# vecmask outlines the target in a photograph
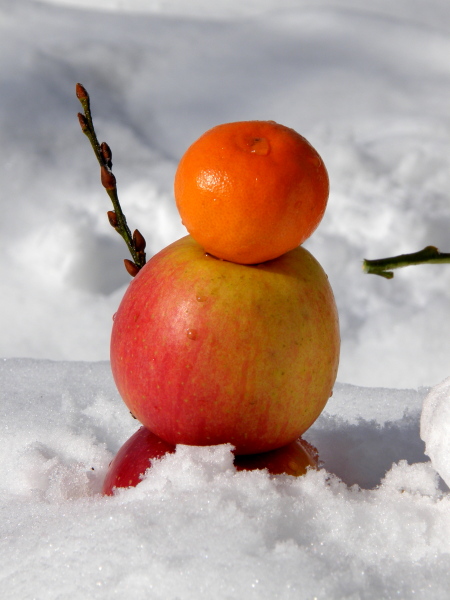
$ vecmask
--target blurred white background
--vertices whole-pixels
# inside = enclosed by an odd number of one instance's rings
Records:
[[[329,170],[331,191],[326,217],[306,245],[324,266],[334,289],[341,318],[342,352],[339,381],[368,386],[411,387],[435,384],[450,373],[450,266],[415,267],[397,272],[393,281],[362,274],[361,260],[415,251],[431,243],[450,252],[450,62],[450,4],[433,0],[425,2],[288,1],[240,2],[79,0],[43,2],[0,0],[0,134],[2,157],[0,164],[1,242],[0,356],[94,361],[108,359],[111,320],[129,280],[121,261],[128,256],[124,243],[106,221],[109,199],[100,185],[96,159],[75,118],[80,108],[73,89],[79,80],[89,90],[98,137],[110,143],[121,202],[131,228],[139,228],[147,239],[149,256],[185,233],[173,203],[172,182],[177,163],[187,146],[212,125],[233,120],[272,119],[296,129],[317,148]]]

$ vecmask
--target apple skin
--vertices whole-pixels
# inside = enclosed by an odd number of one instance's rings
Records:
[[[293,476],[301,476],[305,474],[309,468],[318,469],[319,458],[317,449],[300,437],[285,446],[267,452],[256,454],[236,455],[234,461],[234,465],[238,471],[245,470],[266,469],[272,474],[287,474]]]
[[[175,452],[175,446],[164,441],[160,438],[144,427],[140,427],[122,446],[110,464],[103,484],[102,493],[105,495],[112,495],[115,487],[134,487],[140,482],[144,473],[151,465],[151,459],[160,458],[166,454]]]
[[[207,445],[230,443],[236,448],[236,454],[260,453],[284,446],[301,436],[318,417],[332,393],[338,366],[340,342],[337,310],[328,278],[320,265],[308,251],[299,247],[274,260],[252,266],[219,260],[207,254],[189,235],[156,253],[130,284],[114,318],[111,340],[111,367],[118,390],[132,414],[159,437],[172,444]]]
[[[166,454],[175,452],[176,447],[163,441],[142,425],[122,446],[110,464],[103,484],[102,493],[106,495],[114,495],[114,488],[121,488],[134,487],[141,481],[144,474],[151,466],[152,459],[160,458]],[[299,476],[305,474],[308,468],[318,468],[318,457],[317,450],[307,442],[300,438],[284,447],[261,454],[235,456],[234,464],[238,471],[260,469],[267,469],[272,474],[284,474]]]

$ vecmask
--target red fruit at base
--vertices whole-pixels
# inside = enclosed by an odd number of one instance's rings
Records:
[[[121,488],[134,487],[141,481],[144,474],[151,466],[151,460],[160,458],[166,454],[175,452],[176,447],[163,441],[144,427],[140,427],[121,448],[109,466],[102,490],[103,495],[113,495],[115,488]],[[236,456],[234,462],[237,471],[247,470],[266,469],[272,474],[284,474],[299,476],[305,474],[308,468],[318,468],[318,454],[316,449],[306,441],[300,438],[284,447],[262,454]]]
[[[110,464],[108,470],[103,486],[102,491],[103,495],[112,495],[114,488],[136,486],[141,480],[144,473],[151,465],[151,460],[160,458],[166,454],[175,452],[175,446],[164,441],[144,427],[141,427],[126,441]]]
[[[283,447],[268,452],[248,455],[239,455],[235,457],[234,464],[238,471],[245,470],[266,469],[272,474],[286,474],[294,476],[301,476],[305,474],[308,468],[312,468],[317,469],[319,459],[317,449],[313,446],[301,438],[298,439]]]

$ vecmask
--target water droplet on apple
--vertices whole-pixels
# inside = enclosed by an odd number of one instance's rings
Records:
[[[199,294],[198,296],[197,294],[196,300],[199,302],[205,302],[206,300],[206,296]]]
[[[195,329],[187,329],[186,333],[188,338],[192,340],[198,339],[197,338],[197,330]]]
[[[114,321],[115,321],[117,314],[117,312],[113,314],[112,319]]]

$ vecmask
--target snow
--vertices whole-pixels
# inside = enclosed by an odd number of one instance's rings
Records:
[[[41,361],[34,359],[10,359],[0,362],[2,435],[0,478],[2,505],[1,563],[2,591],[7,598],[207,598],[412,598],[447,598],[450,539],[450,498],[424,453],[419,434],[420,409],[426,390],[382,390],[338,384],[327,408],[305,437],[318,447],[325,468],[300,478],[268,475],[265,471],[235,472],[229,446],[203,448],[182,446],[155,465],[141,484],[106,498],[98,494],[108,463],[121,444],[138,428],[114,388],[107,362],[90,363]]]
[[[431,460],[434,467],[446,483],[450,486],[450,439],[448,434],[450,427],[450,378],[446,378],[441,384],[437,385],[430,391],[423,404],[420,425],[420,435],[425,444],[425,451]]]
[[[448,598],[450,555],[449,459],[450,397],[448,346],[450,335],[450,270],[445,266],[414,267],[397,272],[393,281],[362,274],[361,260],[414,251],[432,243],[449,252],[450,126],[448,106],[450,95],[450,5],[444,0],[377,0],[366,5],[356,0],[220,0],[216,2],[171,0],[0,0],[0,138],[2,142],[0,243],[3,292],[0,298],[0,424],[0,577],[3,597],[44,600],[67,598],[193,599],[276,598]],[[208,127],[231,120],[272,119],[295,128],[316,146],[329,170],[332,191],[325,219],[306,246],[325,268],[335,293],[341,321],[342,351],[338,382],[326,409],[304,437],[318,448],[323,467],[300,478],[234,471],[230,447],[181,447],[156,464],[140,485],[107,498],[98,494],[110,459],[137,428],[114,387],[108,363],[111,320],[130,279],[121,265],[127,249],[107,221],[108,199],[100,185],[94,156],[79,128],[74,87],[78,80],[89,89],[98,136],[110,143],[121,201],[131,227],[145,234],[150,255],[185,233],[174,206],[171,186],[176,165],[185,148]]]

